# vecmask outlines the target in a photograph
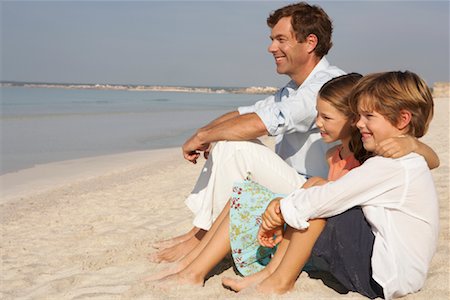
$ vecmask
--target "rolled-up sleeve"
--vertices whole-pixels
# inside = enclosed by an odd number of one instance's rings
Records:
[[[314,124],[316,113],[316,95],[321,85],[308,85],[304,87],[300,87],[297,91],[290,88],[285,88],[275,95],[275,101],[269,105],[257,107],[255,112],[261,119],[265,125],[270,135],[276,135],[294,132],[307,132]]]
[[[321,87],[324,83],[332,78],[335,74],[324,72],[319,72],[299,87],[292,81],[283,88],[279,90],[276,94],[258,102],[251,106],[239,107],[238,110],[240,114],[255,113],[260,117],[270,135],[274,136],[287,133],[298,132],[307,132],[316,125],[314,123],[317,112],[315,108],[316,104],[316,97]]]

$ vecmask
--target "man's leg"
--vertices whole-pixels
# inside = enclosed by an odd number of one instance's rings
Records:
[[[146,279],[146,281],[150,281],[157,280],[161,278],[178,272],[182,270],[188,266],[191,262],[197,258],[197,257],[206,246],[212,238],[224,219],[229,219],[229,213],[230,207],[229,201],[219,216],[214,222],[211,228],[204,236],[196,246],[186,255],[178,261],[175,265],[168,268]],[[151,253],[149,259],[152,260],[152,255]],[[160,252],[156,253],[156,255]]]
[[[163,284],[168,281],[175,281],[182,284],[203,285],[205,277],[230,251],[229,226],[229,218],[227,217],[222,221],[213,235],[196,257],[187,267],[175,274],[163,278],[159,282]]]
[[[216,144],[201,174],[193,191],[186,201],[187,206],[195,213],[194,226],[205,229],[209,229],[213,221],[223,209],[231,193],[234,182],[244,180],[250,173],[251,179],[265,186],[275,192],[288,194],[303,184],[306,180],[286,163],[274,152],[259,142],[220,142]],[[182,257],[195,247],[202,237],[196,236],[184,241],[179,244],[160,253],[156,261],[174,261]]]

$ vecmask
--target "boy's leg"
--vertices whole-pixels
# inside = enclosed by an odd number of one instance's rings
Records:
[[[310,256],[315,243],[327,223],[325,219],[309,220],[310,225],[308,229],[301,231],[290,228],[292,231],[291,240],[284,256],[279,265],[272,274],[262,281],[257,287],[260,292],[267,293],[283,294],[292,289],[302,269],[308,260]]]

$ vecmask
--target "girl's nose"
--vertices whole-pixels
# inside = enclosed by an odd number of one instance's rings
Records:
[[[320,128],[322,125],[322,120],[320,116],[318,116],[320,115],[316,116],[316,118],[315,122],[316,126]]]

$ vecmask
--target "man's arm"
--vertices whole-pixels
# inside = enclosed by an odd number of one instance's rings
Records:
[[[249,140],[268,134],[266,127],[262,121],[256,113],[250,113],[241,115],[237,112],[231,112],[220,117],[209,124],[201,128],[190,138],[185,142],[182,148],[184,158],[194,163],[195,163],[200,155],[200,152],[205,152],[205,156],[207,157],[211,143],[224,140],[234,141]]]

